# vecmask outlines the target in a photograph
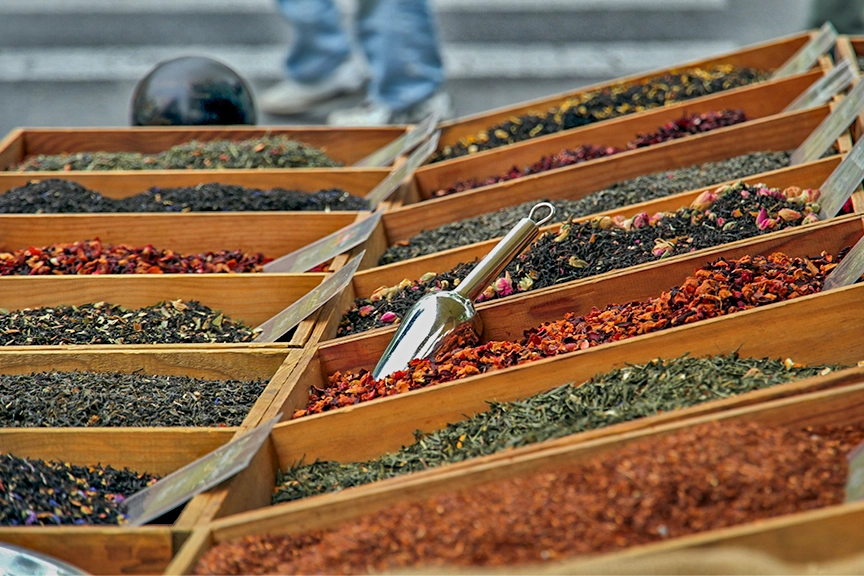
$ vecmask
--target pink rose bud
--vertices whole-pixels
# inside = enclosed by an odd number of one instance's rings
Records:
[[[795,210],[785,208],[778,211],[778,217],[787,222],[797,220],[802,218],[802,214]]]
[[[361,317],[366,317],[373,313],[375,310],[374,306],[370,305],[366,305],[361,307],[358,311]]]
[[[398,318],[396,314],[394,312],[390,311],[385,313],[381,316],[380,321],[384,323],[392,323]]]

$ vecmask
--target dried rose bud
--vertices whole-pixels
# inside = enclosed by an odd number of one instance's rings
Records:
[[[361,317],[366,317],[373,313],[375,310],[374,306],[370,305],[366,305],[359,308],[358,312]]]
[[[700,193],[697,197],[691,204],[691,208],[698,210],[706,210],[715,202],[718,196],[718,193],[707,190]]]
[[[778,211],[778,217],[787,222],[797,220],[802,218],[802,214],[798,211],[786,208],[784,208]]]
[[[380,317],[380,321],[384,323],[393,323],[398,317],[393,311],[386,312]]]

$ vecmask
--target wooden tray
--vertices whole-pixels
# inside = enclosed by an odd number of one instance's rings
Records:
[[[321,149],[333,159],[349,166],[372,153],[405,133],[407,126],[355,128],[337,128],[313,126],[295,127],[145,127],[121,128],[22,128],[13,130],[0,143],[0,170],[5,170],[31,156],[42,154],[53,154],[92,151],[157,153],[191,140],[208,141],[223,139],[240,140],[265,136],[283,135]],[[195,170],[202,178],[220,174],[221,170]],[[78,177],[78,171],[68,171],[61,173],[66,177]],[[276,173],[307,169],[276,169]],[[330,168],[329,170],[344,170],[344,168]],[[114,173],[129,173],[123,170]]]
[[[393,286],[405,279],[415,280],[429,272],[444,272],[461,263],[470,262],[487,254],[498,240],[490,240],[483,242],[464,246],[396,263],[363,270],[355,275],[352,284],[355,297],[368,297],[381,286]],[[792,185],[804,188],[818,188],[839,164],[842,159],[839,155],[824,159],[739,179],[751,184],[763,183],[769,186],[782,189]],[[661,211],[673,211],[679,208],[689,206],[694,199],[705,190],[714,190],[723,182],[691,191],[680,193],[625,207],[575,219],[579,221],[586,221],[601,215],[621,215],[629,217],[643,211],[651,214]],[[561,225],[553,224],[542,229],[557,232]],[[480,302],[480,308],[489,304]],[[337,325],[341,316],[335,320]]]
[[[797,148],[830,113],[828,105],[809,110],[766,118],[716,131],[588,162],[442,198],[404,206],[384,215],[381,225],[384,248],[376,255],[376,259],[391,245],[410,238],[419,232],[458,220],[483,214],[503,208],[542,198],[576,200],[616,182],[655,172],[678,169],[706,162],[718,161],[753,152],[771,150],[779,151]]]
[[[189,573],[202,554],[215,544],[243,536],[266,533],[284,534],[329,528],[400,502],[429,497],[493,481],[558,469],[611,452],[634,442],[664,436],[684,428],[708,422],[759,422],[767,424],[801,426],[828,424],[841,425],[862,423],[861,407],[864,402],[864,369],[846,370],[840,386],[809,393],[697,416],[580,441],[577,435],[570,437],[569,442],[523,453],[519,450],[508,452],[508,457],[489,462],[480,459],[445,468],[378,483],[234,516],[216,522],[195,532],[166,571],[170,574]],[[830,341],[814,348],[814,342],[791,333],[830,325],[851,336],[854,325],[844,321],[844,312],[864,320],[864,307],[860,303],[863,286],[855,286],[823,294],[807,297],[761,310],[741,313],[739,317],[756,314],[759,318],[747,318],[743,329],[752,330],[757,321],[788,321],[791,329],[772,333],[773,338],[750,338],[744,345],[743,355],[786,355],[786,350],[794,350],[793,355],[830,361],[852,362],[864,352],[861,339],[854,343],[855,352],[835,354]],[[762,521],[727,530],[700,534],[643,547],[670,549],[738,530],[737,546],[756,526],[765,525]],[[807,328],[797,322],[815,309],[829,313],[825,323],[806,319]],[[272,434],[278,455],[285,444],[293,443],[295,435],[280,442],[281,430]],[[825,554],[791,554],[801,559],[825,559]],[[799,515],[785,516],[786,526],[797,522]],[[701,334],[691,334],[691,343],[707,335],[703,329]],[[656,347],[670,357],[680,352]],[[862,544],[860,531],[856,531],[858,550]],[[752,543],[757,547],[765,539],[755,538]],[[820,512],[841,511],[841,507],[833,507]],[[718,537],[715,545],[724,545],[726,541]],[[817,378],[801,385],[816,384]],[[812,517],[813,511],[800,515]]]
[[[273,445],[264,446],[255,457],[254,465],[229,482],[211,508],[213,519],[269,505],[277,471],[300,461],[324,460],[355,461],[376,457],[413,441],[414,430],[431,431],[485,409],[487,400],[509,401],[573,381],[583,381],[597,373],[635,362],[644,362],[658,356],[703,355],[739,351],[746,356],[792,356],[797,361],[813,364],[825,362],[853,363],[864,357],[864,340],[854,336],[859,316],[864,320],[864,306],[854,304],[864,286],[852,295],[843,290],[800,299],[606,345],[580,352],[386,398],[279,424],[273,434]],[[658,285],[667,288],[703,260],[684,266],[653,270],[601,283],[579,293],[571,289],[546,303],[536,302],[522,307],[520,330],[525,325],[524,315],[531,314],[531,325],[563,315],[563,310],[587,311],[601,297],[617,302],[659,293]],[[331,371],[374,363],[389,338],[366,343],[369,352],[350,345],[325,345],[303,352],[304,356],[263,419],[304,406],[309,385],[321,385]],[[838,249],[862,236],[862,221],[853,215],[841,221],[816,225],[806,234],[791,234],[784,240],[722,252],[731,257],[749,253],[769,253],[779,249],[794,255]],[[693,408],[681,415],[705,413],[826,386],[848,383],[849,373],[740,396],[722,403]],[[825,322],[837,318],[837,338],[851,343],[846,347],[814,346],[809,337],[819,328],[802,323]],[[766,335],[781,318],[793,318],[802,325],[771,338]],[[507,337],[508,311],[497,311],[496,337]],[[653,425],[648,419],[621,425],[628,430]],[[617,432],[614,428],[587,433],[598,437]],[[281,506],[306,506],[313,498]],[[677,419],[680,415],[672,412],[658,420]],[[385,482],[396,483],[406,481],[399,477]],[[536,445],[519,450],[538,450]],[[370,486],[355,490],[376,490]],[[437,474],[440,469],[422,473]],[[494,455],[487,459],[508,458]]]
[[[305,274],[200,274],[61,276],[50,277],[30,276],[0,277],[0,307],[10,310],[45,306],[72,305],[104,301],[135,308],[151,305],[166,300],[197,300],[253,327],[265,321],[304,295],[321,283],[326,274],[309,273]],[[205,350],[272,348],[294,348],[303,346],[314,325],[314,316],[299,325],[291,342],[266,344],[248,343],[113,345],[33,346],[9,346],[2,349],[20,352],[57,349],[76,350],[104,350],[125,351],[156,348]]]
[[[624,148],[639,135],[653,132],[668,122],[690,115],[729,109],[742,109],[750,122],[779,114],[822,75],[821,69],[807,73],[745,87],[739,90],[724,92],[621,117],[478,153],[445,162],[427,165],[418,169],[415,174],[417,194],[422,201],[434,199],[433,192],[461,181],[474,178],[481,180],[489,176],[508,172],[513,166],[522,167],[531,165],[543,157],[553,155],[565,149],[572,149],[589,144]]]
[[[764,70],[774,70],[787,61],[815,32],[804,32],[753,45],[718,56],[681,63],[669,68],[658,69],[648,72],[624,77],[533,100],[464,117],[441,124],[442,132],[439,144],[439,150],[446,146],[454,144],[464,137],[475,134],[506,119],[532,111],[543,111],[575,96],[621,83],[637,82],[669,71],[695,67],[729,64],[741,67],[752,67]]]
[[[167,474],[217,448],[231,439],[237,429],[225,428],[183,429],[179,428],[149,429],[118,428],[109,429],[0,429],[0,451],[23,457],[60,460],[79,465],[100,464],[161,474]],[[79,526],[37,527],[0,527],[0,540],[46,553],[93,573],[106,574],[161,572],[173,556],[172,526],[150,526],[139,528],[112,526]]]

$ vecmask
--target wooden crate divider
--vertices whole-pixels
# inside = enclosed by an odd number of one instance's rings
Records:
[[[662,415],[654,422],[645,421],[628,431],[626,423],[613,433],[603,435],[579,434],[548,444],[539,444],[530,450],[518,449],[497,458],[483,458],[451,466],[237,515],[214,523],[193,535],[168,569],[169,574],[188,573],[202,553],[213,544],[248,535],[265,533],[282,534],[329,528],[399,502],[423,498],[488,482],[565,467],[614,450],[636,441],[668,434],[686,427],[706,422],[753,421],[771,425],[800,426],[827,424],[843,425],[863,422],[861,407],[864,399],[864,367],[829,375],[834,381],[827,390],[820,378],[798,382],[798,392],[810,392],[789,397],[781,394],[766,402],[742,403],[721,412],[702,407],[694,417],[663,421],[669,415]],[[648,347],[637,345],[635,340],[613,344],[627,347],[626,362],[642,362],[661,350],[666,358],[688,351],[697,355],[738,351],[745,356],[794,356],[797,361],[854,363],[864,357],[864,343],[854,329],[864,318],[864,307],[859,303],[864,286],[853,286],[693,325],[688,334],[688,327],[649,336],[641,342],[655,341]],[[288,456],[279,466],[296,460],[297,429],[289,432],[287,424],[272,433],[277,457]],[[830,341],[815,341],[809,336],[829,324],[838,339],[850,345],[841,350]],[[364,443],[356,437],[350,445],[352,451]],[[775,331],[779,322],[789,329]],[[529,374],[511,375],[513,381]],[[381,420],[366,420],[366,427]],[[646,349],[633,355],[636,347]]]
[[[578,200],[613,183],[643,175],[666,170],[673,170],[707,162],[718,161],[753,152],[771,150],[788,150],[797,148],[830,113],[828,105],[813,109],[765,118],[712,132],[591,161],[433,200],[407,205],[384,216],[382,222],[387,238],[388,246],[402,240],[406,240],[418,233],[456,220],[484,214],[502,208],[542,198]]]
[[[730,109],[744,110],[749,122],[781,114],[788,105],[823,74],[820,69],[808,73],[746,87],[739,91],[723,92],[593,124],[440,163],[423,166],[415,172],[417,193],[422,201],[434,199],[434,192],[460,181],[471,179],[482,180],[489,176],[507,172],[514,166],[520,167],[532,165],[543,157],[553,155],[565,149],[573,149],[583,145],[614,146],[624,149],[639,135],[653,132],[665,124],[689,115]],[[640,149],[621,153],[632,154],[644,149]],[[689,140],[692,135],[676,141]]]
[[[454,144],[464,137],[475,134],[493,125],[519,115],[534,111],[544,111],[570,98],[621,83],[635,83],[669,71],[716,65],[732,65],[740,67],[751,67],[764,70],[774,70],[784,63],[815,34],[812,30],[752,45],[718,56],[689,61],[671,67],[623,77],[561,93],[456,119],[441,124],[442,132],[438,149]]]
[[[228,442],[235,432],[235,428],[209,428],[191,429],[173,428],[151,429],[144,428],[84,429],[6,429],[0,429],[0,451],[21,457],[60,460],[78,465],[100,464],[165,475],[181,467]],[[34,526],[30,527],[0,527],[0,540],[33,549],[57,557],[89,572],[103,574],[136,573],[153,573],[162,571],[171,559],[174,551],[171,526],[150,526],[139,528],[116,526],[69,526],[47,527]]]
[[[34,155],[95,151],[157,153],[193,140],[208,141],[223,139],[238,140],[268,136],[286,136],[321,149],[335,160],[350,166],[405,133],[408,126],[340,128],[313,126],[283,127],[144,127],[122,128],[24,128],[13,131],[0,148],[0,170],[8,170],[10,166]],[[212,177],[219,174],[221,170],[197,170],[199,175]],[[78,177],[79,171],[62,172],[63,177]],[[294,172],[307,169],[276,169],[276,173]],[[137,171],[118,171],[118,173],[137,173]],[[333,168],[327,170],[342,170],[345,168]]]

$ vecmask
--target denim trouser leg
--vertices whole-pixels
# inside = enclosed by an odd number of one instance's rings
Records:
[[[429,97],[443,83],[444,75],[436,34],[435,25],[427,0],[359,0],[359,9],[357,17],[357,34],[370,65],[371,78],[368,93],[369,99],[385,105],[393,110],[400,111]]]
[[[278,0],[280,10],[292,25],[295,40],[286,61],[286,65],[289,76],[296,81],[309,83],[321,80],[347,59],[351,51],[350,43],[342,27],[339,11],[332,0]]]

